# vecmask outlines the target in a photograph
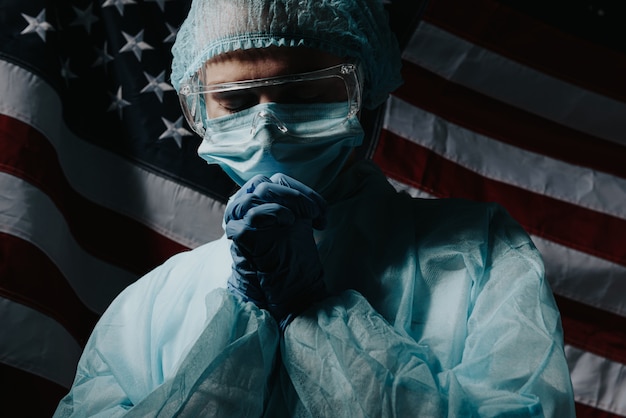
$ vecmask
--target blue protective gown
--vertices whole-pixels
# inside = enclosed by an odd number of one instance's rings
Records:
[[[230,243],[225,237],[174,257],[123,291],[101,318],[83,352],[72,389],[60,403],[55,416],[106,417],[189,417],[210,416],[239,417],[392,417],[567,417],[574,416],[572,388],[564,355],[560,318],[538,253],[525,231],[498,205],[448,199],[436,200],[415,199],[394,190],[372,162],[362,161],[345,172],[327,197],[330,204],[328,228],[316,235],[328,289],[335,295],[312,306],[288,326],[283,338],[270,314],[232,296],[225,288],[231,270]]]

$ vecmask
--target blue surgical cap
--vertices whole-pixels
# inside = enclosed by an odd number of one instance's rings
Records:
[[[358,62],[364,77],[363,106],[373,108],[385,101],[389,94],[402,83],[400,72],[401,61],[399,48],[395,37],[388,25],[387,14],[380,0],[193,0],[188,16],[180,28],[172,49],[173,57],[171,80],[175,89],[179,91],[180,85],[199,70],[207,60],[224,53],[240,50],[277,46],[314,48],[340,57],[354,59]]]

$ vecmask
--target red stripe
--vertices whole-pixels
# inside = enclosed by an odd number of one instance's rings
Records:
[[[503,205],[515,219],[523,225],[529,232],[547,239],[619,264],[626,266],[626,249],[623,238],[626,234],[626,220],[597,212],[481,176],[432,152],[428,149],[385,130],[381,134],[378,145],[373,158],[388,176],[402,182],[424,190],[438,197],[457,197],[485,201],[495,201]]]
[[[626,317],[604,311],[561,296],[555,295],[556,301],[562,316],[562,321],[566,343],[622,364],[626,364]]]
[[[63,387],[43,378],[15,368],[0,363],[0,380],[2,389],[0,392],[0,402],[2,406],[0,410],[7,415],[2,416],[29,417],[52,417],[60,399],[69,391]]]
[[[624,417],[624,415],[620,415],[608,412],[589,406],[576,402],[575,404],[576,412],[576,418],[617,418]]]
[[[71,188],[64,175],[54,149],[43,135],[30,126],[5,115],[0,115],[0,170],[17,176],[36,186],[49,196],[63,214],[75,239],[86,251],[103,260],[139,274],[145,273],[172,255],[188,249],[130,218],[102,207],[84,198]],[[111,185],[111,187],[132,189],[125,193],[130,196],[138,195],[131,181],[126,184]]]
[[[571,163],[626,178],[626,147],[578,131],[550,121],[479,93],[461,85],[453,83],[410,62],[404,62],[402,71],[405,83],[394,95],[415,106],[437,115],[453,123],[489,137],[514,146]]]
[[[63,275],[49,258],[37,248],[28,242],[8,234],[0,233],[0,296],[10,299],[34,309],[50,317],[63,326],[76,339],[79,344],[84,345],[99,316],[90,310],[82,303],[68,283]],[[120,291],[123,289],[112,289],[112,291]]]
[[[548,74],[608,97],[626,102],[626,83],[624,77],[626,70],[626,56],[620,53],[562,32],[540,21],[516,11],[492,0],[459,1],[453,0],[434,0],[429,2],[424,16],[425,20],[473,43]]]

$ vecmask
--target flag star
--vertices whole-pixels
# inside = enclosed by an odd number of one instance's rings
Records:
[[[159,140],[167,138],[173,138],[179,148],[182,148],[182,136],[193,136],[193,134],[184,128],[182,127],[183,123],[183,117],[181,116],[175,121],[177,122],[172,122],[164,118],[162,120],[166,126],[167,130],[159,136]]]
[[[125,52],[132,51],[140,62],[141,60],[143,50],[151,49],[155,49],[150,45],[143,41],[143,30],[142,30],[134,36],[134,37],[122,31],[122,35],[126,38],[127,43],[120,49],[119,53]]]
[[[163,95],[164,91],[170,91],[174,90],[172,86],[168,83],[164,81],[165,77],[165,71],[162,71],[157,77],[153,77],[145,71],[144,75],[148,81],[148,83],[141,91],[141,93],[152,92],[156,94],[158,98],[161,103],[163,102]]]
[[[174,42],[175,39],[178,31],[177,27],[170,25],[167,23],[166,24],[168,31],[169,29],[169,34],[165,39],[164,37],[163,43]]]
[[[77,17],[71,22],[71,26],[78,26],[82,25],[85,29],[88,34],[90,34],[92,25],[99,20],[93,13],[92,8],[92,3],[86,8],[88,9],[82,10],[73,6],[74,11]]]
[[[106,70],[106,64],[114,59],[114,57],[108,54],[107,51],[107,42],[105,41],[102,49],[98,48],[94,48],[98,57],[94,62],[91,67],[103,66]]]
[[[117,110],[120,121],[122,118],[123,108],[131,104],[131,103],[127,101],[122,98],[122,88],[121,85],[115,95],[110,93],[109,94],[112,100],[110,105],[107,111],[112,111]]]
[[[54,31],[53,26],[46,21],[46,16],[45,9],[43,9],[36,18],[22,13],[22,17],[28,22],[28,26],[19,34],[27,34],[35,32],[45,43],[46,39],[46,31]]]
[[[68,83],[69,85],[69,80],[72,79],[78,78],[78,76],[70,70],[69,59],[67,59],[61,63],[61,75],[65,80],[67,85]]]
[[[159,7],[162,12],[164,11],[165,3],[166,2],[172,0],[146,0],[148,1],[155,2],[157,3]]]
[[[104,8],[106,7],[115,6],[122,17],[124,14],[124,6],[130,4],[135,4],[137,3],[133,0],[106,0],[102,5],[101,7]]]

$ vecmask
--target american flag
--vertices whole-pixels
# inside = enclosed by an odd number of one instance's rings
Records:
[[[221,236],[223,205],[235,186],[218,168],[206,164],[195,154],[199,141],[183,120],[169,77],[171,44],[190,4],[188,0],[4,1],[0,1],[0,365],[2,408],[14,404],[22,417],[49,416],[71,384],[82,347],[99,315],[123,288],[172,255]],[[547,275],[561,309],[568,360],[580,417],[626,417],[626,121],[626,36],[618,18],[619,2],[503,0],[407,0],[388,3],[392,25],[402,45],[404,85],[394,93],[381,112],[381,131],[371,149],[371,157],[382,167],[392,183],[415,196],[434,198],[451,196],[500,202],[530,233],[545,259]]]

